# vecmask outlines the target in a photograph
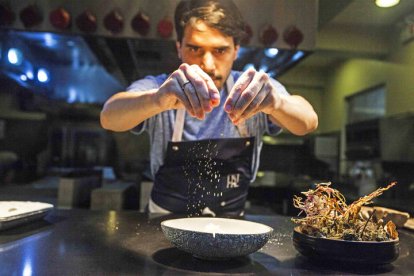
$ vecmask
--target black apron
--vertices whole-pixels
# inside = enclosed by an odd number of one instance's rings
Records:
[[[166,156],[164,162],[155,175],[151,198],[154,203],[163,208],[174,213],[195,216],[213,212],[217,215],[239,215],[243,212],[250,182],[253,176],[252,167],[253,150],[255,141],[254,137],[209,139],[194,141],[181,141],[184,123],[185,110],[181,109],[177,113],[172,142],[168,141]],[[238,129],[242,136],[246,136],[246,129],[243,124]],[[230,76],[227,85],[228,92],[234,84]]]

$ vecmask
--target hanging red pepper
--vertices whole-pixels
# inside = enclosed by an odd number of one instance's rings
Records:
[[[16,17],[14,13],[9,7],[2,4],[0,4],[0,26],[8,26],[14,23]]]
[[[135,31],[142,36],[146,36],[149,32],[150,28],[150,21],[149,17],[144,13],[145,12],[139,11],[134,17],[131,22],[131,26],[133,29]]]
[[[295,26],[290,26],[284,31],[283,38],[286,43],[293,48],[297,48],[299,44],[303,41],[304,36],[302,32]]]
[[[71,23],[71,16],[68,11],[63,8],[57,8],[49,13],[49,20],[52,25],[56,28],[62,30],[68,29],[70,27]]]
[[[248,24],[246,24],[244,30],[245,31],[245,35],[241,41],[242,46],[243,45],[246,45],[250,43],[250,41],[253,36],[253,31],[250,25]]]
[[[270,24],[263,28],[260,34],[260,41],[263,45],[268,46],[269,46],[276,42],[278,38],[278,33],[276,29],[271,25]]]
[[[77,16],[76,20],[76,24],[79,30],[86,33],[94,33],[97,29],[97,21],[96,17],[93,13],[88,10],[85,10],[84,12]]]
[[[157,31],[159,35],[163,38],[169,38],[172,34],[174,26],[172,20],[171,20],[167,17],[166,17],[159,21],[159,22],[157,26]]]
[[[119,33],[123,30],[124,22],[123,17],[118,10],[113,10],[105,16],[104,21],[104,25],[106,29],[115,34]]]
[[[43,20],[43,16],[40,9],[39,9],[37,5],[34,4],[26,6],[24,9],[21,10],[20,14],[20,19],[22,22],[25,28],[30,28],[40,24]]]

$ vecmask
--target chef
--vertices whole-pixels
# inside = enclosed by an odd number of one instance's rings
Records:
[[[243,215],[249,185],[255,178],[258,168],[263,134],[276,135],[284,128],[296,135],[304,135],[317,129],[318,119],[313,108],[303,97],[289,94],[281,84],[264,73],[250,69],[244,72],[232,71],[232,65],[237,56],[241,40],[245,34],[245,23],[236,5],[230,0],[183,0],[177,6],[175,12],[175,27],[177,35],[176,48],[182,64],[174,72],[155,76],[148,76],[131,84],[126,92],[117,93],[107,100],[102,110],[100,119],[103,128],[114,131],[131,131],[137,135],[145,131],[149,133],[151,148],[150,152],[151,168],[154,184],[148,206],[149,212],[166,213],[177,213],[191,215]]]

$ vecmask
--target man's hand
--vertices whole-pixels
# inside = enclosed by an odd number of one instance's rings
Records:
[[[237,125],[241,122],[246,120],[259,112],[263,112],[270,115],[274,110],[279,108],[280,104],[280,96],[272,85],[269,77],[266,73],[258,72],[253,69],[249,69],[241,75],[230,92],[224,106],[225,110],[228,114],[233,123]]]
[[[160,98],[160,104],[166,109],[172,109],[185,108],[190,115],[199,119],[204,119],[206,113],[210,112],[215,107],[219,105],[220,101],[219,92],[210,76],[203,71],[198,65],[189,65],[184,63],[175,71],[168,78],[161,86],[158,91]]]
[[[267,114],[269,119],[274,123],[296,135],[304,135],[316,129],[318,125],[318,117],[313,108],[307,100],[298,95],[285,95],[278,92],[276,87],[272,83],[270,78],[266,73],[258,72],[253,69],[249,69],[241,75],[230,92],[228,97],[224,105],[225,110],[234,124],[238,124],[246,120],[259,112]]]

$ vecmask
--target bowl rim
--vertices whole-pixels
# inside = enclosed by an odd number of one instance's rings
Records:
[[[247,220],[237,219],[228,218],[214,217],[187,217],[189,218],[184,218],[168,219],[161,222],[161,227],[166,227],[172,229],[183,231],[191,232],[210,235],[213,234],[217,236],[218,235],[244,236],[253,235],[262,235],[271,234],[274,230],[273,228],[265,224],[257,222]],[[260,225],[262,227],[268,228],[267,229],[267,230],[263,232],[253,233],[220,233],[220,231],[214,232],[203,231],[186,229],[166,225],[168,222],[180,220],[189,220],[187,219],[196,220],[216,220],[235,221],[244,223]]]

